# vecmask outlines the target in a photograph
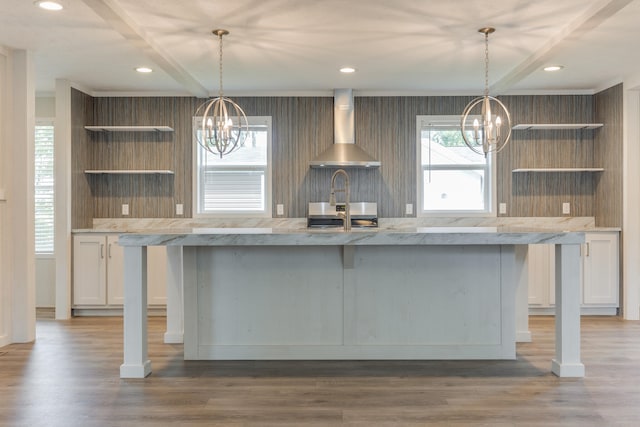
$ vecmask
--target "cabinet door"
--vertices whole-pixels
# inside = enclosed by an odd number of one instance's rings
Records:
[[[107,303],[110,305],[120,305],[124,304],[124,269],[123,265],[124,259],[122,247],[118,243],[118,235],[110,235],[106,237],[107,243],[106,258],[107,256],[107,271],[106,275],[107,281]]]
[[[151,246],[147,248],[148,264],[147,272],[148,296],[148,305],[166,305],[166,275],[167,263],[166,246]]]
[[[73,305],[106,305],[106,239],[104,235],[74,235],[73,258],[74,263],[73,270]]]
[[[108,236],[107,255],[107,290],[108,296],[107,300],[109,305],[124,305],[124,263],[123,248],[118,243],[118,235]],[[148,247],[147,252],[147,289],[148,305],[166,305],[166,247]]]
[[[618,237],[617,233],[610,233],[601,232],[597,233],[586,233],[585,238],[584,262],[583,265],[584,272],[583,293],[583,304],[618,306],[619,296],[619,283],[618,274],[619,270],[618,261]]]
[[[527,261],[528,275],[528,301],[530,306],[535,307],[548,307],[554,304],[555,272],[555,262],[554,245],[528,245]]]

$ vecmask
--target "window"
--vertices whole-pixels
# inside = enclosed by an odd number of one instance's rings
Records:
[[[35,252],[38,254],[52,254],[54,251],[54,127],[51,121],[38,121],[35,127],[35,173],[34,180],[35,186],[35,204],[34,208],[35,216]]]
[[[492,155],[485,157],[474,152],[466,146],[461,136],[458,116],[417,116],[418,176],[418,215],[493,215],[492,199],[494,176],[492,165]]]
[[[193,121],[193,129],[195,153],[194,186],[195,216],[254,216],[271,217],[271,117],[248,117],[250,131],[243,147],[221,158],[208,152],[195,140],[201,132],[202,117],[195,117]]]

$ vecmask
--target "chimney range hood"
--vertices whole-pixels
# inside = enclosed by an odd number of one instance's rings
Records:
[[[376,160],[355,144],[354,111],[352,89],[336,89],[334,92],[334,143],[331,147],[308,163],[311,168],[333,167],[350,168],[375,168],[381,165],[380,161]]]

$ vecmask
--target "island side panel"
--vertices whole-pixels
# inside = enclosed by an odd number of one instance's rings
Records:
[[[353,284],[345,283],[345,287],[354,286],[355,345],[364,347],[385,346],[388,353],[376,352],[384,357],[396,358],[402,353],[424,359],[515,358],[513,326],[513,265],[503,265],[502,247],[498,245],[420,246],[358,247],[356,252]],[[507,261],[513,263],[513,257],[507,256]],[[503,280],[503,275],[508,276],[508,281]],[[510,300],[504,305],[504,298]]]
[[[449,246],[385,246],[355,247],[353,265],[344,266],[342,246],[264,247],[201,247],[197,249],[197,294],[191,300],[196,306],[186,306],[185,314],[197,308],[196,343],[188,343],[189,335],[185,332],[185,350],[195,346],[198,359],[368,359],[379,358],[402,359],[456,359],[515,358],[515,337],[504,340],[505,321],[514,330],[514,301],[504,308],[505,286],[514,286],[514,280],[505,280],[504,276],[513,273],[513,265],[504,270],[500,245]],[[506,293],[513,299],[515,288]],[[185,282],[185,304],[189,301]]]
[[[303,352],[308,349],[307,358],[322,357],[321,351],[343,345],[343,299],[342,251],[340,246],[302,246],[298,247],[274,246],[250,247],[199,247],[197,256],[198,274],[197,302],[198,320],[198,346],[200,359],[278,359],[299,358],[293,351]]]

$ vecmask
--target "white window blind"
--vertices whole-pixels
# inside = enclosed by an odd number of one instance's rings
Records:
[[[249,134],[243,146],[236,151],[221,158],[210,153],[197,143],[197,139],[201,131],[201,117],[195,117],[194,121],[193,130],[197,169],[194,182],[196,207],[195,215],[227,215],[232,214],[242,216],[271,216],[270,190],[271,174],[270,156],[271,136],[271,117],[248,117],[249,125]]]
[[[51,124],[43,124],[39,123],[35,127],[35,174],[34,178],[35,188],[35,252],[41,254],[50,254],[54,252],[54,126]]]

